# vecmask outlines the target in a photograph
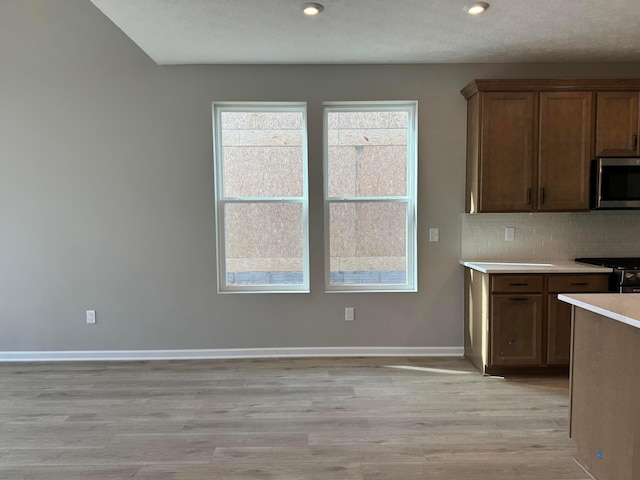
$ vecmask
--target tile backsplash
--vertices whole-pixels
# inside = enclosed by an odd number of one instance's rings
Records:
[[[640,211],[600,211],[579,213],[533,213],[461,214],[461,259],[473,261],[549,261],[572,260],[577,257],[596,257],[603,256],[640,257]],[[505,227],[515,227],[515,237],[513,241],[505,241]]]

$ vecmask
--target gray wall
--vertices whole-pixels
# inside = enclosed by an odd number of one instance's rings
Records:
[[[640,65],[532,65],[240,66],[157,66],[87,0],[2,0],[0,10],[0,351],[340,346],[458,346],[462,344],[462,269],[458,263],[460,248],[460,217],[464,204],[465,102],[458,90],[472,79],[493,77],[640,76]],[[311,238],[311,294],[279,295],[216,295],[210,105],[213,100],[308,101]],[[387,100],[416,98],[419,102],[419,293],[329,294],[323,293],[322,100]],[[84,325],[84,310],[95,307],[99,323],[94,327]],[[356,307],[356,323],[343,322],[343,307]],[[440,243],[428,243],[428,227],[440,227]]]

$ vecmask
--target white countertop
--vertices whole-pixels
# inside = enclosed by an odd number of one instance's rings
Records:
[[[530,262],[515,262],[511,263],[499,262],[485,262],[459,261],[463,266],[485,273],[493,274],[500,273],[538,273],[542,274],[551,273],[611,273],[613,269],[604,267],[583,264],[571,261],[543,263]]]
[[[640,329],[640,294],[635,294],[629,293],[625,294],[605,293],[590,293],[588,294],[562,294],[558,295],[558,299],[567,303],[613,319]]]

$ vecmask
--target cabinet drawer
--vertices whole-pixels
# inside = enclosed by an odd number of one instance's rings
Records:
[[[493,293],[501,292],[502,293],[517,293],[538,292],[542,292],[543,288],[543,275],[501,275],[499,276],[492,276],[491,288]]]
[[[549,275],[548,291],[551,293],[564,293],[595,292],[606,292],[609,288],[609,275],[605,274],[579,274],[575,275]]]

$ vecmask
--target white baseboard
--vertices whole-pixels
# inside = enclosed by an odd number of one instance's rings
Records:
[[[463,347],[308,347],[300,348],[254,348],[220,349],[142,350],[65,351],[0,351],[0,362],[76,361],[113,361],[215,359],[270,358],[317,357],[391,357],[416,356],[421,357],[444,356],[461,357],[464,352]]]

